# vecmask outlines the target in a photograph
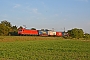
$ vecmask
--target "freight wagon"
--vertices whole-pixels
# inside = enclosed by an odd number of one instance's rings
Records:
[[[62,37],[62,32],[56,32],[56,36]]]
[[[51,36],[56,36],[56,32],[54,31],[48,31],[48,35]]]
[[[48,31],[42,30],[38,30],[38,35],[41,36],[48,36]]]

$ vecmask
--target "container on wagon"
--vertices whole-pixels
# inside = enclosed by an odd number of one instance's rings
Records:
[[[63,36],[68,36],[70,35],[66,32],[62,32]]]
[[[62,36],[62,32],[56,32],[56,36],[60,36],[61,37]]]
[[[38,34],[41,36],[48,36],[48,31],[46,31],[38,30]]]
[[[52,31],[48,31],[48,35],[51,36],[55,36],[56,34],[56,32]]]

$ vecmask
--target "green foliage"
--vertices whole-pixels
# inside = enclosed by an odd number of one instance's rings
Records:
[[[81,29],[73,28],[75,29],[69,30],[68,31],[68,32],[70,36],[70,37],[75,38],[83,38],[84,34],[83,30]]]
[[[12,26],[10,31],[9,34],[10,35],[14,36],[18,35],[18,30],[16,25],[14,26]]]
[[[31,30],[36,30],[36,28],[31,28]]]
[[[13,36],[17,35],[17,27],[16,26],[12,26],[11,23],[5,20],[3,21],[1,21],[0,26],[0,36],[4,36],[11,35],[15,35]]]
[[[11,28],[11,25],[9,21],[8,23],[5,19],[4,21],[1,21],[0,26],[0,35],[3,36],[7,36]]]
[[[87,42],[75,40],[31,40],[29,41],[22,41],[6,42],[0,42],[0,60],[90,60],[90,42],[85,41]],[[15,36],[14,40],[16,38]]]
[[[19,29],[23,29],[23,27],[21,25],[18,29],[19,31]]]
[[[44,31],[44,29],[41,29],[41,31]]]
[[[85,32],[84,37],[86,40],[90,39],[90,34],[86,33]]]
[[[11,27],[12,26],[11,23],[5,20],[0,22],[2,23],[0,24],[4,24],[6,26]]]
[[[0,35],[3,36],[8,35],[9,29],[10,31],[9,27],[4,25],[5,24],[0,24]]]

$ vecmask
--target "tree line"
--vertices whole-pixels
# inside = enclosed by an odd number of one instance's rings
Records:
[[[3,21],[1,21],[0,26],[0,36],[4,36],[13,35],[18,35],[17,32],[18,30],[16,24],[15,26],[11,26],[13,25],[9,22],[5,20]]]
[[[11,26],[13,25],[9,22],[5,20],[3,21],[1,21],[0,26],[0,36],[17,36],[18,34],[18,29],[22,28],[24,27],[20,26],[19,28],[17,28],[16,24],[15,26]],[[81,38],[90,39],[90,34],[86,33],[84,33],[82,29],[75,28],[67,31],[68,35],[68,38],[77,38],[77,39]],[[37,30],[35,28],[31,28],[31,30]]]
[[[80,39],[78,38],[90,39],[90,34],[86,33],[84,33],[82,29],[79,29],[75,28],[67,31],[69,35],[69,38],[75,38]]]

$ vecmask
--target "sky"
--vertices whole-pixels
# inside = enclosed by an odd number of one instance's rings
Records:
[[[0,21],[6,20],[12,24],[12,25],[16,25],[17,27],[21,26],[26,25],[27,28],[31,28],[33,27],[37,29],[52,29],[52,28],[56,31],[64,31],[64,26],[66,31],[73,29],[74,28],[76,28],[83,29],[85,33],[90,33],[90,0],[0,0]]]

